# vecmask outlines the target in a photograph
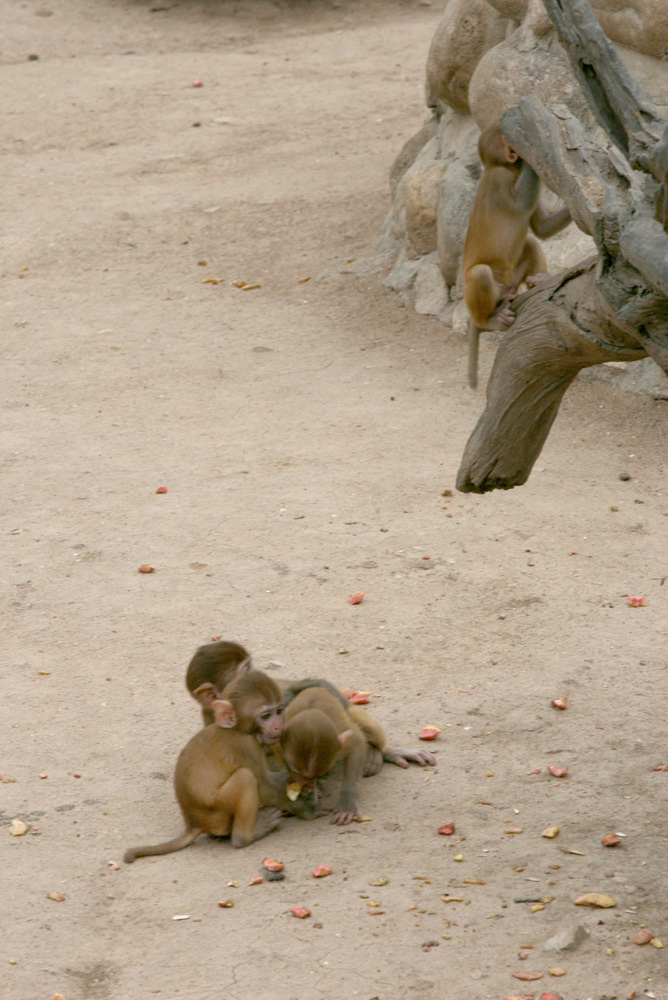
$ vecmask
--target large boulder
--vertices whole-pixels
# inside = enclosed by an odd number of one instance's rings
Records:
[[[610,39],[656,58],[665,60],[668,49],[668,5],[665,0],[592,0],[592,5],[597,14],[601,26]]]
[[[432,41],[427,58],[426,73],[426,91],[427,105],[431,107],[448,106],[461,113],[469,113],[468,93],[470,80],[476,66],[484,53],[504,39],[509,22],[485,0],[448,0]]]
[[[502,111],[529,95],[534,95],[546,102],[558,102],[564,104],[589,128],[594,128],[595,120],[571,69],[570,64],[553,31],[541,35],[535,34],[528,15],[526,21],[505,40],[483,56],[476,68],[470,82],[468,97],[471,113],[481,129],[497,120]]]

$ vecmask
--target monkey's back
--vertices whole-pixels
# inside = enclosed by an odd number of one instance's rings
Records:
[[[497,281],[505,285],[511,283],[514,269],[521,257],[529,227],[531,211],[519,210],[512,195],[514,185],[517,178],[517,172],[506,167],[497,166],[485,169],[477,188],[466,233],[462,258],[462,268],[464,272],[475,265],[486,264],[491,268]]]
[[[256,774],[265,766],[263,754],[253,736],[224,728],[214,723],[197,732],[185,746],[178,757],[174,774],[174,788],[177,800],[187,820],[195,809],[209,809],[213,806],[215,795],[231,775],[241,767],[249,768]]]
[[[304,690],[297,695],[288,706],[285,712],[285,718],[286,726],[295,715],[305,710],[316,709],[323,712],[331,721],[339,734],[351,726],[352,721],[347,709],[336,696],[326,689],[319,687],[312,687]]]

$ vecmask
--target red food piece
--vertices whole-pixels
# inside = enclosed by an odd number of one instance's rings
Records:
[[[278,861],[267,857],[262,860],[261,864],[264,868],[269,871],[276,872],[282,871],[284,867],[284,863]]]
[[[194,79],[196,80],[193,80],[192,86],[196,88],[198,87],[202,87],[202,83],[203,82],[198,79]]]
[[[163,485],[160,485],[155,491],[156,494],[166,494],[167,492],[167,487]]]
[[[326,864],[320,864],[315,867],[311,873],[313,877],[320,878],[325,877],[332,874],[332,870],[330,866]]]
[[[621,840],[616,834],[612,833],[601,838],[601,842],[604,846],[609,847],[615,846],[621,842]]]
[[[141,564],[138,568],[138,572],[145,574],[153,573],[155,569],[153,565],[147,564]]]
[[[422,740],[434,740],[442,730],[441,728],[435,725],[424,725],[417,737]]]
[[[564,710],[567,708],[567,704],[566,699],[562,698],[556,698],[551,701],[552,706],[560,710]]]
[[[364,595],[364,591],[361,590],[354,593],[349,596],[348,601],[351,605],[356,605],[362,602]]]
[[[653,939],[653,934],[649,931],[645,929],[641,929],[634,937],[633,940],[634,944],[639,945],[643,945],[648,943]]]
[[[568,766],[561,767],[554,765],[549,765],[548,768],[549,773],[558,778],[566,776],[568,770]]]
[[[345,698],[355,704],[360,705],[367,704],[369,701],[370,691],[361,691],[354,689],[346,688],[342,688],[341,691]]]
[[[307,907],[295,905],[295,906],[288,907],[293,916],[299,919],[304,919],[310,916],[311,912]]]
[[[542,978],[543,973],[539,971],[534,971],[528,972],[512,972],[511,975],[515,978],[522,981],[531,981],[536,980]]]
[[[541,994],[540,1000],[563,1000],[562,995],[550,992],[546,992]]]
[[[646,606],[646,600],[644,596],[634,596],[628,595],[626,599],[627,604],[632,607]]]
[[[255,885],[262,884],[264,878],[260,875],[255,875],[251,877],[249,881],[249,885]]]
[[[442,835],[452,835],[455,831],[455,825],[452,821],[444,824],[439,828],[438,833]]]
[[[540,768],[538,768],[528,773],[529,776],[542,773]]]

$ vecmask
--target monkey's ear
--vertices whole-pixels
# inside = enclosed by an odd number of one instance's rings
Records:
[[[249,670],[253,669],[252,660],[250,654],[246,659],[241,662],[237,668],[237,673],[241,674]]]
[[[508,143],[505,135],[502,135],[502,139],[504,151],[505,158],[508,163],[515,163],[519,160],[519,155]]]
[[[231,702],[216,699],[212,703],[213,712],[216,724],[224,728],[234,728],[237,723],[237,716],[234,708]]]
[[[353,732],[352,729],[348,729],[338,734],[338,739],[341,746],[343,747]]]
[[[195,698],[206,708],[211,708],[215,700],[219,697],[219,693],[214,684],[210,682],[205,682],[197,687],[192,693]]]

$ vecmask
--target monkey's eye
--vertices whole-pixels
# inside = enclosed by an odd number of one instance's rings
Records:
[[[285,705],[281,704],[277,706],[276,711],[277,715],[281,715],[284,713],[285,709]]]

